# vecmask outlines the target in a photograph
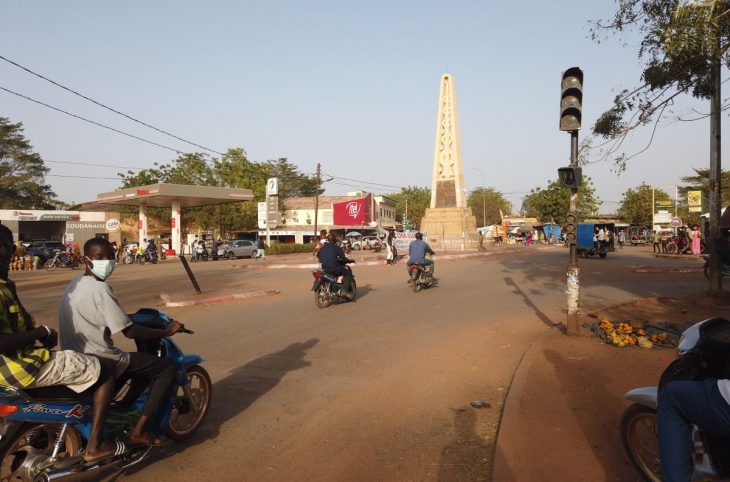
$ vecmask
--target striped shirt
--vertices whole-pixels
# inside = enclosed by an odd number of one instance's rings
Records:
[[[0,384],[17,388],[23,388],[31,384],[34,380],[40,367],[49,360],[51,356],[49,350],[30,345],[11,353],[0,354]],[[6,335],[17,334],[34,329],[35,325],[33,318],[22,305],[19,299],[13,282],[0,279],[0,334]]]

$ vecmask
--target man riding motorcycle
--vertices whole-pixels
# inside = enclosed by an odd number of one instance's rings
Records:
[[[422,240],[423,236],[421,232],[417,232],[415,236],[416,240],[412,242],[409,247],[409,259],[407,263],[407,272],[409,276],[408,282],[410,283],[410,279],[411,265],[415,264],[419,264],[427,266],[430,266],[432,276],[435,270],[435,265],[433,259],[426,257],[427,252],[433,256],[435,253],[425,241]],[[434,281],[438,280],[433,276]]]
[[[336,236],[332,233],[327,234],[327,242],[323,244],[316,256],[322,265],[322,269],[328,274],[336,276],[343,276],[342,288],[343,292],[347,293],[348,299],[353,295],[351,290],[352,270],[345,264],[354,261],[347,258],[343,250],[336,244]]]

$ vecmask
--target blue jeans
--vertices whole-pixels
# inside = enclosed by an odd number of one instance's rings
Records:
[[[730,436],[730,407],[720,393],[717,384],[717,379],[708,379],[701,381],[675,381],[666,385],[659,394],[657,415],[658,421],[661,473],[663,482],[690,481],[693,470],[692,456],[694,443],[692,439],[692,424],[699,426],[703,431],[723,436]]]

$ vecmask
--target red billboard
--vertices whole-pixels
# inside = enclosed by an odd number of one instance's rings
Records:
[[[357,226],[369,224],[372,218],[371,213],[371,207],[372,199],[370,193],[366,197],[333,204],[333,224],[339,226]]]

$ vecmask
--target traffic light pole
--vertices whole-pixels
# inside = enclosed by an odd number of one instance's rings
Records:
[[[577,261],[577,248],[575,243],[569,244],[569,263],[567,271],[567,310],[566,331],[568,336],[579,336],[580,334],[579,281],[579,269]],[[571,148],[570,167],[578,167],[578,130],[570,131],[571,138]],[[577,213],[578,201],[578,188],[571,188],[569,212]]]

